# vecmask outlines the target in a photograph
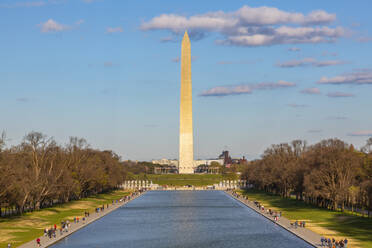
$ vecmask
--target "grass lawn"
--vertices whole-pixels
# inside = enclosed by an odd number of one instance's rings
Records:
[[[158,175],[154,174],[143,174],[139,175],[134,175],[134,180],[138,179],[139,180],[150,180],[155,184],[173,186],[183,186],[188,185],[199,186],[203,186],[212,185],[218,183],[223,180],[236,180],[239,178],[234,174],[228,174],[224,175],[218,174],[162,174]]]
[[[71,202],[65,204],[57,205],[51,208],[46,208],[39,211],[24,214],[21,216],[17,216],[0,218],[0,247],[7,247],[7,243],[11,243],[13,248],[31,240],[33,240],[42,235],[45,228],[49,228],[55,224],[60,225],[61,221],[68,220],[73,221],[73,218],[77,216],[83,216],[85,210],[93,213],[95,208],[101,206],[103,204],[112,203],[112,201],[120,198],[128,194],[128,191],[117,190],[112,192],[98,195]]]
[[[254,190],[249,190],[245,191],[241,191],[240,193],[247,195],[250,200],[257,200],[267,208],[271,208],[278,211],[282,211],[283,216],[291,220],[303,220],[307,222],[307,227],[315,232],[316,232],[327,237],[334,237],[338,239],[347,237],[351,242],[349,247],[356,248],[354,247],[372,248],[372,218],[368,218],[340,212],[323,209],[312,206],[300,201],[293,199],[282,198],[278,196],[270,195],[260,191]]]

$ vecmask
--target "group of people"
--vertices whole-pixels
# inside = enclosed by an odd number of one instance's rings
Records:
[[[58,230],[56,229],[58,229],[56,224],[50,228],[48,229],[49,228],[44,229],[44,236],[50,238],[48,239],[56,238]],[[62,221],[60,226],[59,231],[60,236],[62,236],[64,232],[68,232],[70,225],[70,223],[67,219],[66,221]],[[39,247],[41,246],[41,242],[40,238],[37,238],[36,242]],[[79,218],[77,217],[74,218],[75,223]]]
[[[68,219],[67,221],[62,221],[61,224],[60,228],[57,228],[57,226],[55,223],[52,227],[44,229],[44,236],[49,238],[50,239],[55,238],[57,237],[58,229],[59,231],[59,235],[61,236],[65,233],[63,232],[68,232],[71,225]],[[132,198],[137,196],[146,191],[142,189],[137,191],[131,193],[131,194],[121,198],[118,200],[113,200],[112,203],[114,205],[118,203],[130,201]],[[106,204],[106,206],[104,205],[95,209],[97,214],[98,213],[104,211],[105,207],[109,209],[109,204]],[[83,223],[85,222],[86,218],[90,217],[90,213],[87,211],[84,212],[84,217],[81,219]],[[37,237],[36,241],[37,247],[41,247],[41,239]],[[74,217],[73,221],[76,224],[80,222],[80,217]],[[11,248],[11,244],[8,244],[7,248]]]
[[[56,238],[58,230],[57,231],[57,226],[55,223],[54,226],[48,229],[44,229],[44,236],[50,238],[48,239]],[[129,195],[122,198],[118,200],[113,200],[112,203],[114,205],[119,202],[125,202],[130,200],[134,197],[142,193],[145,190],[141,190],[134,192]],[[70,220],[66,220],[61,222],[61,225],[59,229],[60,232],[60,236],[62,236],[64,232],[68,232],[69,229],[71,225],[69,221]],[[80,222],[80,220],[84,223],[86,219],[90,216],[90,213],[87,211],[84,212],[84,217],[81,219],[78,216],[73,219],[74,223],[76,224]],[[96,213],[102,212],[105,208],[109,209],[109,204],[105,204],[100,207],[96,208]],[[36,241],[38,247],[41,247],[41,242],[40,238],[37,238]]]
[[[333,248],[347,248],[348,240],[346,239],[337,241],[333,238],[331,239],[322,237],[321,239],[321,243],[322,247]],[[277,219],[282,216],[282,212],[277,212],[270,209],[265,209],[264,205],[257,201],[254,201],[255,206],[263,213],[265,213],[273,217],[274,221],[275,221],[279,220]],[[296,220],[295,222],[291,223],[290,222],[291,226],[292,227],[296,228],[301,227],[305,228],[306,222],[304,221],[300,221]],[[239,198],[243,197],[244,200],[248,200],[248,197],[239,195],[234,190],[230,193],[237,198]]]
[[[295,228],[302,227],[304,228],[306,223],[305,221],[299,221],[297,220],[293,223],[291,223],[291,226]]]
[[[336,241],[333,237],[332,239],[328,238],[328,239],[324,237],[321,237],[321,243],[322,247],[335,248],[347,248],[348,241],[346,237],[344,240]]]

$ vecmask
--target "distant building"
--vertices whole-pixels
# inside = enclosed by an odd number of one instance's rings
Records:
[[[210,167],[212,162],[216,162],[228,168],[233,164],[247,164],[248,162],[245,157],[241,158],[233,158],[229,155],[229,151],[225,150],[227,151],[222,151],[222,154],[218,158],[214,159],[202,159],[194,160],[194,173],[218,173],[216,167]],[[176,159],[169,159],[163,158],[156,160],[152,160],[152,163],[156,165],[161,165],[154,168],[154,173],[159,174],[178,173],[179,167],[179,161]]]
[[[215,174],[218,174],[220,171],[220,167],[216,166],[207,165],[203,164],[204,165],[200,165],[196,167],[195,172],[196,173]]]
[[[201,165],[211,165],[212,162],[216,162],[220,164],[221,165],[223,165],[224,162],[223,159],[207,159],[205,160],[194,160],[194,166],[195,168]]]
[[[178,167],[178,160],[174,159],[170,159],[162,158],[163,159],[156,160],[152,160],[152,163],[155,164],[166,165],[170,165]]]
[[[243,158],[231,158],[230,154],[229,156],[229,151],[223,151],[221,155],[220,154],[219,159],[223,159],[223,165],[229,168],[231,164],[246,164],[247,162],[247,161],[244,155]]]
[[[154,167],[154,174],[176,174],[178,173],[178,169],[177,166],[171,165],[161,165],[163,166],[158,166]]]
[[[219,157],[219,159],[223,159],[223,163],[222,164],[226,166],[226,165],[231,164],[232,164],[232,160],[230,156],[229,155],[229,151],[222,151],[222,153]]]

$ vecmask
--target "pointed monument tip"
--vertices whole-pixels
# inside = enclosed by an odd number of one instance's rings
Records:
[[[186,29],[184,35],[183,40],[189,40],[189,38],[187,30]]]

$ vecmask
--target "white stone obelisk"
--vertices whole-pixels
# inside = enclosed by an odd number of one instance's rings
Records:
[[[180,125],[179,148],[179,174],[190,174],[194,173],[193,146],[193,134],[192,111],[192,91],[191,68],[191,46],[190,42],[189,37],[186,30],[182,41],[181,58],[181,83],[180,106]]]

